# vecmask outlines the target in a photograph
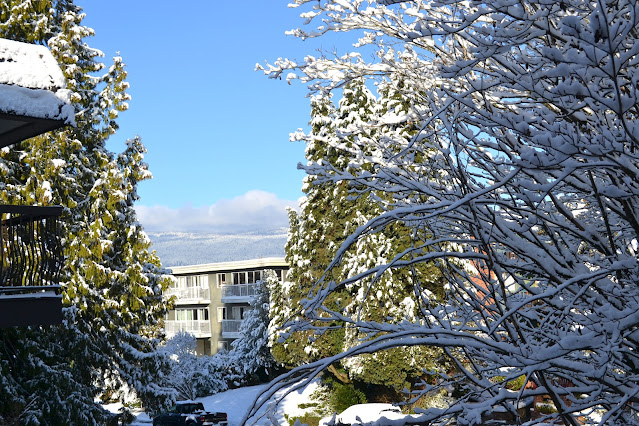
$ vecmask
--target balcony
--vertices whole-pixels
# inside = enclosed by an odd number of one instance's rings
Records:
[[[208,288],[198,287],[185,287],[181,288],[170,288],[165,291],[164,295],[168,297],[174,296],[176,297],[175,302],[177,304],[206,304],[210,303],[210,292]]]
[[[207,338],[211,337],[210,324],[209,320],[195,320],[173,321],[166,320],[165,323],[165,329],[167,338],[169,338],[181,330],[193,334],[197,338]]]
[[[59,280],[64,260],[57,218],[62,214],[62,207],[45,207],[0,205],[0,328],[19,326],[60,324],[62,320],[62,307]]]
[[[222,320],[222,338],[237,338],[241,337],[240,331],[242,320]]]
[[[222,285],[221,290],[221,299],[222,303],[248,303],[252,300],[255,295],[257,287],[261,284],[257,283],[253,283],[251,284],[242,284],[226,285]]]

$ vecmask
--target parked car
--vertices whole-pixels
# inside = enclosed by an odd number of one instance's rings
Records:
[[[207,412],[201,402],[187,401],[179,401],[170,410],[155,417],[153,420],[153,426],[170,426],[174,425],[187,426],[204,425],[208,426],[213,425],[228,426],[227,417],[227,413],[221,412]]]

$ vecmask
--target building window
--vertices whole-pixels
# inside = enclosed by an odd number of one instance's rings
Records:
[[[228,349],[228,342],[224,341],[218,341],[217,346],[218,352],[227,351]]]
[[[280,269],[276,269],[275,272],[277,276],[278,280],[279,281],[281,282],[282,281],[283,271]]]
[[[209,321],[209,313],[208,308],[196,308],[194,309],[175,309],[175,317],[177,321]]]
[[[180,282],[178,277],[172,277],[171,283],[169,287],[170,288],[179,288],[179,282]]]
[[[232,274],[233,280],[233,284],[237,285],[238,284],[252,284],[261,281],[262,277],[262,271],[244,271],[242,272],[233,272]],[[219,278],[218,281],[219,283]]]
[[[219,289],[222,285],[228,284],[227,283],[227,274],[225,273],[218,273],[217,276],[217,283]]]
[[[261,271],[251,271],[247,272],[247,282],[250,283],[256,283],[260,281],[261,279]]]
[[[217,310],[217,321],[220,322],[227,319],[227,312],[225,307],[218,307]]]
[[[185,288],[186,286],[186,277],[180,276],[181,277],[176,277],[176,281],[175,286],[177,288]]]
[[[177,321],[192,321],[194,316],[194,310],[190,309],[177,309],[175,312]],[[195,316],[197,315],[196,313]]]
[[[195,275],[191,276],[182,276],[176,277],[177,281],[176,288],[188,288],[195,287],[208,288],[208,275]]]
[[[246,279],[246,273],[244,272],[233,272],[233,284],[237,285],[238,284],[245,284],[247,283]]]
[[[199,319],[201,321],[208,321],[209,319],[209,312],[208,308],[199,308],[201,309],[197,309],[197,318],[195,319]]]
[[[247,307],[239,306],[233,306],[232,309],[232,320],[239,320],[244,319],[245,314],[248,309]]]

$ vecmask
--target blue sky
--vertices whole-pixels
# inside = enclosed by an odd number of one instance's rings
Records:
[[[304,161],[304,145],[288,141],[288,134],[309,121],[309,103],[304,85],[269,79],[254,69],[256,63],[272,62],[279,57],[299,59],[308,54],[316,54],[318,48],[334,49],[333,45],[321,46],[319,40],[303,41],[283,33],[302,24],[298,9],[287,8],[287,1],[271,0],[217,1],[203,0],[178,3],[121,0],[99,1],[77,0],[87,15],[83,23],[94,29],[97,35],[87,40],[90,45],[103,51],[107,59],[119,52],[127,66],[131,97],[130,108],[119,117],[120,131],[110,140],[109,149],[120,152],[125,140],[138,134],[149,151],[146,158],[155,179],[140,185],[139,216],[149,231],[168,230],[178,221],[197,224],[198,230],[232,231],[234,218],[286,227],[284,206],[294,204],[301,195],[303,172],[296,169],[297,162]]]

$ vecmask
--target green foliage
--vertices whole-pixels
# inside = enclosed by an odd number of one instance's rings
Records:
[[[386,262],[418,243],[410,229],[406,225],[394,224],[357,242],[336,264],[329,268],[338,249],[355,229],[382,212],[378,199],[391,201],[390,197],[363,186],[334,179],[334,173],[315,173],[316,163],[330,161],[337,171],[349,171],[354,145],[366,146],[364,139],[378,137],[391,127],[365,125],[391,110],[400,111],[407,108],[406,98],[390,84],[381,85],[376,97],[361,80],[355,79],[346,85],[336,108],[329,95],[318,94],[311,99],[311,133],[295,135],[306,143],[307,175],[303,188],[306,195],[300,213],[289,211],[290,230],[286,250],[287,260],[291,267],[288,276],[293,285],[286,286],[276,297],[272,314],[272,328],[285,327],[287,322],[304,318],[303,313],[294,310],[312,291],[319,280],[339,283],[324,304],[327,309],[348,317],[369,321],[396,323],[415,319],[419,306],[413,302],[415,283],[428,290],[423,300],[435,300],[443,296],[443,278],[436,264],[422,263],[411,270],[390,270],[375,280],[369,279],[339,284],[382,262]],[[362,356],[343,362],[349,378],[368,383],[389,386],[398,392],[412,385],[423,373],[423,369],[436,367],[434,360],[440,357],[441,351],[429,348],[404,348],[397,351]],[[342,322],[334,320],[329,323],[315,320],[318,331],[297,331],[271,343],[274,358],[288,367],[293,367],[340,353],[369,338],[353,328],[345,329]],[[368,133],[336,134],[335,126],[351,126],[359,131],[364,127]],[[408,125],[398,131],[408,138],[418,130]]]
[[[310,426],[318,426],[321,418],[311,414],[304,414],[303,416],[293,417],[289,418],[286,416],[289,426],[292,426],[296,424],[300,424]]]
[[[526,384],[527,380],[526,375],[521,375],[516,379],[508,382],[506,386],[506,388],[513,391],[517,391],[524,387]]]
[[[515,379],[507,382],[505,386],[506,389],[514,391],[517,391],[524,387],[527,381],[526,375],[521,375]],[[495,376],[490,380],[494,383],[501,383],[505,381],[507,377],[501,376]]]
[[[420,369],[413,366],[413,360],[412,356],[414,352],[401,347],[371,355],[363,355],[357,359],[357,367],[356,371],[361,371],[361,373],[356,372],[350,373],[353,377],[366,383],[387,386],[399,391],[411,388],[413,383],[423,374]],[[426,359],[425,351],[422,351]]]
[[[444,388],[436,392],[431,392],[425,395],[421,395],[417,400],[413,402],[409,405],[411,413],[416,413],[420,410],[426,410],[432,408],[439,408],[444,409],[448,407],[453,403],[452,398],[448,397],[448,393]]]
[[[535,410],[542,414],[550,414],[557,413],[558,411],[554,405],[550,402],[546,403],[537,403],[535,406]]]
[[[318,410],[319,414],[325,414],[340,413],[350,406],[368,402],[365,392],[360,388],[361,384],[354,382],[344,383],[340,381],[333,375],[326,374],[321,377],[321,384],[312,396],[318,403]]]
[[[364,392],[356,388],[356,387],[353,383],[345,384],[337,382],[333,382],[331,386],[331,392],[328,401],[331,411],[334,412],[340,413],[349,407],[353,405],[365,403],[368,401],[367,400]]]

